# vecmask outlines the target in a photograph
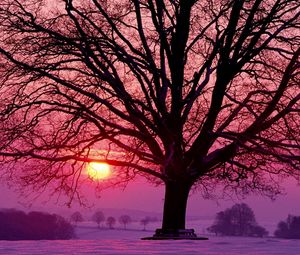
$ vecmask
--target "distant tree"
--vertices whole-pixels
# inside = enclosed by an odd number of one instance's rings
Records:
[[[56,215],[56,224],[55,231],[54,231],[56,239],[62,239],[62,240],[66,239],[70,239],[76,237],[75,232],[73,227],[66,219],[61,216]]]
[[[51,215],[44,213],[34,211],[28,213],[27,217],[30,223],[30,227],[29,228],[31,232],[29,233],[32,237],[31,239],[35,239],[34,237],[36,236],[40,236],[44,235],[45,239],[52,239],[51,236],[54,236],[55,229],[50,227],[54,225],[55,225],[56,219],[55,215]]]
[[[268,232],[264,227],[257,225],[253,225],[249,226],[249,231],[250,229],[249,234],[250,236],[263,237],[268,236],[269,233]]]
[[[141,219],[140,223],[141,223],[142,226],[143,224],[143,230],[146,230],[146,224],[147,226],[150,222],[150,218],[148,217],[144,217],[146,218]]]
[[[0,240],[21,240],[28,239],[28,240],[32,239],[32,237],[28,231],[28,226],[27,215],[22,211],[17,210],[13,209],[10,209],[6,210],[0,211]]]
[[[274,233],[274,236],[280,238],[287,238],[289,231],[288,225],[287,222],[283,221],[280,221],[277,226],[277,228]]]
[[[145,216],[147,217],[144,217],[140,222],[142,226],[143,224],[143,230],[146,230],[146,225],[147,225],[151,222],[156,222],[157,220],[157,218],[153,217]]]
[[[255,216],[253,211],[247,204],[243,203],[239,204],[235,204],[230,210],[232,222],[236,227],[235,231],[237,235],[241,236],[245,236],[249,235],[250,227],[252,226],[256,226],[256,221]]]
[[[111,216],[107,218],[106,223],[109,228],[112,229],[116,223],[116,219],[113,217]]]
[[[295,216],[289,215],[286,221],[283,221],[279,222],[276,230],[274,233],[275,236],[279,238],[292,239],[300,239],[300,216]]]
[[[99,229],[100,227],[101,222],[105,221],[105,217],[102,211],[97,211],[93,214],[92,219],[93,221],[97,223],[98,227]]]
[[[6,210],[1,212],[0,213],[0,240],[61,240],[70,239],[75,237],[74,229],[73,226],[62,217],[58,215],[54,214],[50,214],[42,212],[31,212],[27,214],[21,211],[13,210]]]
[[[82,214],[79,212],[77,211],[73,213],[70,218],[73,223],[74,221],[75,225],[77,225],[78,222],[82,222],[84,220]]]
[[[269,233],[262,227],[257,225],[254,213],[252,209],[245,203],[236,204],[230,208],[225,210],[218,213],[217,214],[214,225],[208,228],[207,230],[216,234],[238,236],[259,236],[261,237],[266,235]]]
[[[229,209],[224,210],[226,211],[222,211],[217,213],[214,225],[213,225],[206,229],[208,230],[208,231],[216,234],[216,235],[220,234],[227,235],[233,235],[233,232],[231,226],[231,219],[229,211]]]
[[[131,223],[132,221],[131,217],[127,215],[122,215],[119,217],[119,221],[122,225],[123,223],[124,229],[126,229],[127,225]]]

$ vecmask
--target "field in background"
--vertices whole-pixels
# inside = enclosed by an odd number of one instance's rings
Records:
[[[190,219],[187,223],[187,227],[194,228],[199,236],[204,236],[209,237],[209,241],[194,241],[190,240],[172,241],[142,241],[141,238],[153,235],[155,229],[160,227],[160,221],[148,224],[145,231],[140,222],[140,218],[148,216],[143,213],[137,214],[128,211],[127,213],[132,215],[133,222],[125,229],[118,221],[113,229],[108,229],[103,221],[99,229],[96,223],[88,220],[88,215],[86,215],[86,221],[78,223],[76,228],[77,240],[55,241],[0,241],[0,255],[63,255],[67,254],[71,255],[88,254],[93,255],[97,254],[106,255],[117,255],[121,254],[132,255],[171,255],[175,254],[194,255],[287,255],[300,255],[300,240],[283,240],[270,237],[266,238],[226,237],[220,237],[207,233],[206,228],[212,224],[213,219]],[[272,223],[268,224],[261,224],[270,231],[275,228],[275,224]],[[116,210],[115,214],[112,212],[105,212],[118,218],[118,213]]]

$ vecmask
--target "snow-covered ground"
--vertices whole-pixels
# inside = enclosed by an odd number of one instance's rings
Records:
[[[144,233],[131,231],[124,232],[126,231],[109,231],[108,236],[114,235],[114,238],[110,239],[107,237],[101,240],[79,240],[57,241],[0,241],[0,254],[11,255],[34,255],[49,254],[53,255],[78,254],[92,254],[111,255],[126,254],[131,255],[144,254],[158,254],[165,255],[169,254],[196,255],[242,255],[266,255],[270,254],[275,255],[300,255],[300,241],[292,240],[281,240],[268,238],[264,239],[250,238],[210,237],[209,241],[145,241],[139,240],[139,236],[144,236]],[[118,240],[116,237],[120,235]]]
[[[210,239],[206,241],[181,240],[179,241],[146,241],[140,240],[141,237],[150,236],[159,223],[152,224],[147,226],[147,230],[143,231],[139,222],[135,222],[129,225],[127,230],[122,229],[118,224],[115,229],[110,230],[103,227],[99,229],[91,222],[86,222],[80,224],[76,229],[78,240],[56,241],[0,241],[0,255],[39,255],[44,254],[59,255],[92,254],[111,255],[126,254],[131,255],[144,254],[142,255],[150,254],[165,255],[169,254],[196,255],[274,255],[300,255],[300,240],[283,240],[272,238],[254,238],[232,237],[218,237],[205,234]]]

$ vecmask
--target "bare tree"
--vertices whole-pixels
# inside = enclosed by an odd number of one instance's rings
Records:
[[[74,212],[70,217],[70,220],[75,223],[76,226],[78,222],[82,222],[84,220],[82,214],[79,212],[78,211]]]
[[[132,221],[131,217],[128,215],[121,215],[119,218],[120,225],[121,224],[123,224],[124,228],[125,229],[128,227],[126,226],[132,222]]]
[[[113,166],[116,172],[109,184],[114,185],[131,180],[137,175],[143,176],[152,182],[164,184],[166,188],[162,231],[185,229],[185,214],[188,195],[192,187],[198,187],[207,195],[218,184],[222,184],[226,189],[242,191],[246,194],[253,190],[272,196],[279,192],[279,178],[287,175],[299,177],[299,98],[299,50],[300,4],[298,0],[203,0],[139,0],[108,1],[104,0],[58,0],[45,5],[43,0],[2,0],[0,4],[0,91],[1,95],[0,112],[0,151],[3,173],[9,178],[19,179],[24,187],[43,188],[47,186],[55,187],[53,191],[67,194],[71,201],[76,198],[80,199],[79,186],[85,164],[91,162],[105,162]]]
[[[145,232],[146,228],[146,224],[147,226],[150,222],[150,218],[149,217],[145,217],[141,219],[140,222],[142,226],[143,224],[143,229]]]
[[[116,219],[113,217],[111,216],[107,218],[106,222],[107,226],[111,229],[113,229],[113,228],[116,223]]]
[[[142,218],[140,221],[141,225],[143,225],[143,228],[144,232],[146,230],[146,226],[150,223],[157,222],[157,218],[155,217],[145,216],[147,217]]]
[[[100,227],[101,222],[105,221],[105,217],[102,211],[97,211],[93,214],[92,219],[93,221],[97,223],[98,227],[99,229]]]

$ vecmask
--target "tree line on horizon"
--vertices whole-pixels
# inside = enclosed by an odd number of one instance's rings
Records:
[[[14,209],[0,209],[0,240],[64,240],[76,238],[74,226],[70,222],[75,223],[75,227],[78,222],[84,221],[82,214],[77,211],[72,214],[69,221],[63,217],[56,214],[51,214],[43,212],[33,211],[26,213],[20,210]],[[214,224],[206,229],[210,232],[222,236],[265,237],[269,235],[268,231],[257,223],[253,210],[246,203],[240,203],[217,213]],[[300,239],[300,216],[288,215],[287,219],[278,223],[274,236],[278,238],[289,239]],[[96,211],[91,218],[100,228],[100,223],[105,221],[104,213],[100,211]],[[126,230],[128,224],[132,223],[132,218],[128,215],[121,215],[118,220]],[[146,226],[151,222],[157,221],[157,218],[146,216],[140,220],[140,224],[143,225],[143,230],[146,230]],[[113,229],[117,221],[114,217],[110,216],[106,218],[106,223],[109,228]]]
[[[265,237],[269,235],[268,231],[257,223],[254,212],[247,204],[243,203],[236,203],[231,207],[217,213],[215,219],[214,224],[207,228],[208,231],[217,235],[226,236],[236,236],[259,237]],[[277,224],[277,228],[274,233],[274,236],[278,238],[291,239],[300,239],[300,216],[288,215],[286,221],[281,221]]]
[[[207,231],[221,236],[234,236],[257,237],[266,237],[270,234],[266,229],[258,224],[254,212],[250,206],[245,203],[236,203],[231,207],[217,213],[213,225],[207,228]],[[281,221],[277,224],[277,228],[274,233],[274,236],[278,238],[291,239],[300,239],[300,216],[289,215],[285,221]],[[101,210],[96,210],[90,219],[97,224],[98,228],[100,228],[101,224],[105,222],[106,226],[110,229],[114,229],[117,221],[123,226],[123,229],[127,229],[127,226],[133,222],[133,218],[125,214],[120,216],[118,220],[114,217],[110,216],[106,218]],[[71,215],[70,220],[76,226],[78,222],[83,222],[84,218],[80,212],[76,211]],[[139,220],[145,232],[147,224],[159,220],[155,217],[146,216]]]
[[[116,218],[112,216],[110,216],[106,218],[103,212],[99,210],[98,210],[92,215],[91,220],[96,223],[98,228],[100,228],[101,224],[105,222],[106,226],[110,229],[114,229],[115,226],[117,222]],[[127,225],[132,224],[133,220],[129,215],[125,214],[119,216],[118,221],[122,226],[123,224],[123,229],[127,229]],[[76,211],[71,215],[70,220],[70,221],[74,223],[76,227],[78,222],[82,222],[85,220],[80,212]],[[140,220],[140,224],[143,226],[143,230],[146,230],[146,227],[149,223],[158,221],[156,217],[145,216]]]

